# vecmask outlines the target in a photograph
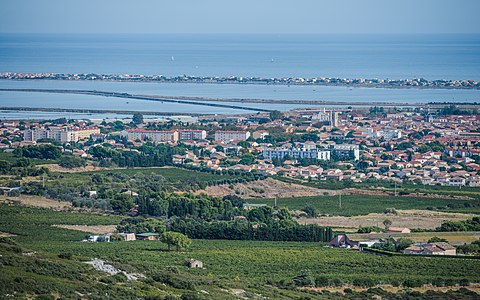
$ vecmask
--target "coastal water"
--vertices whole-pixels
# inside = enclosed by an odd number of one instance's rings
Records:
[[[318,76],[348,78],[382,78],[399,79],[417,77],[423,77],[427,79],[467,79],[480,80],[480,35],[0,35],[0,71],[25,72],[147,74],[160,74],[168,76],[186,75],[226,76],[230,75],[272,77],[313,77]]]
[[[262,36],[254,35],[217,36],[121,35],[106,36],[102,35],[0,35],[0,72],[31,72],[133,74],[156,74],[169,76],[186,75],[222,76],[295,77],[385,78],[396,79],[423,77],[430,80],[441,79],[467,79],[480,80],[480,35],[470,35],[359,36],[339,35]],[[223,98],[239,98],[334,101],[414,103],[435,101],[462,102],[480,102],[480,90],[383,89],[332,87],[196,84],[42,81],[0,81],[0,88],[28,88],[83,89],[169,96],[193,96]],[[183,104],[161,103],[133,100],[127,104],[123,99],[108,98],[79,95],[0,92],[0,106],[115,109],[161,111],[166,112],[229,113],[246,111]],[[278,104],[234,103],[246,107],[265,107],[285,110],[306,106],[298,104]],[[0,118],[6,117],[1,111]]]

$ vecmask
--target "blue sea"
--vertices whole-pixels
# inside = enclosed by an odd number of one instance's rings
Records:
[[[422,77],[430,80],[441,79],[471,79],[480,81],[480,35],[236,35],[0,35],[0,72],[33,72],[127,74],[218,76],[300,77],[379,78],[399,79]],[[381,102],[408,103],[423,103],[431,101],[480,102],[480,90],[420,90],[329,87],[191,84],[91,82],[31,81],[0,81],[0,88],[52,88],[91,89],[172,96],[197,96],[227,98],[248,98],[302,100],[351,101],[367,103]],[[89,108],[163,111],[213,113],[221,114],[246,111],[183,104],[159,103],[133,100],[127,105],[123,99],[108,99],[90,96],[0,92],[0,106]],[[267,105],[283,110],[306,106],[291,104],[273,105]],[[245,106],[262,107],[257,104],[241,104]],[[0,118],[9,118],[0,111]]]

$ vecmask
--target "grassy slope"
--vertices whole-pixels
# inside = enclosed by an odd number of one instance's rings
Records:
[[[399,196],[390,196],[355,195],[343,195],[340,209],[339,204],[339,196],[327,196],[305,197],[287,198],[277,199],[277,205],[291,209],[301,209],[308,204],[315,206],[320,214],[339,215],[346,216],[361,215],[365,215],[369,213],[382,213],[386,208],[405,209],[425,209],[433,207],[441,211],[454,212],[480,213],[480,200],[459,200],[432,198]],[[274,205],[274,199],[248,199],[248,203],[256,203]],[[451,209],[446,207],[448,204],[454,207]],[[465,204],[468,205],[475,207],[466,207]]]

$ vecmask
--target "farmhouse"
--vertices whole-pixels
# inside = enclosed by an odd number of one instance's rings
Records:
[[[357,246],[357,244],[351,240],[349,238],[346,234],[340,234],[336,236],[330,241],[330,246],[334,247],[343,248],[350,248],[354,246]]]
[[[354,248],[358,249],[362,247],[370,247],[374,245],[374,244],[379,242],[381,241],[377,239],[373,240],[369,239],[359,240],[352,240],[345,234],[340,234],[330,241],[330,246],[334,247],[343,248]]]
[[[135,233],[119,233],[118,235],[122,237],[124,240],[125,241],[132,241],[136,240],[136,236]]]
[[[409,247],[404,250],[404,254],[417,254],[440,255],[456,255],[456,248],[448,243],[444,242],[439,242],[437,243],[429,243],[421,245],[413,245]]]

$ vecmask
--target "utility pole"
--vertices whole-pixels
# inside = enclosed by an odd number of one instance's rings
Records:
[[[395,196],[397,196],[397,182],[395,181],[394,195]]]
[[[339,194],[339,207],[341,210],[342,206],[342,197],[341,199],[342,194],[340,192]]]
[[[45,176],[43,173],[42,178],[42,187],[45,188]]]

